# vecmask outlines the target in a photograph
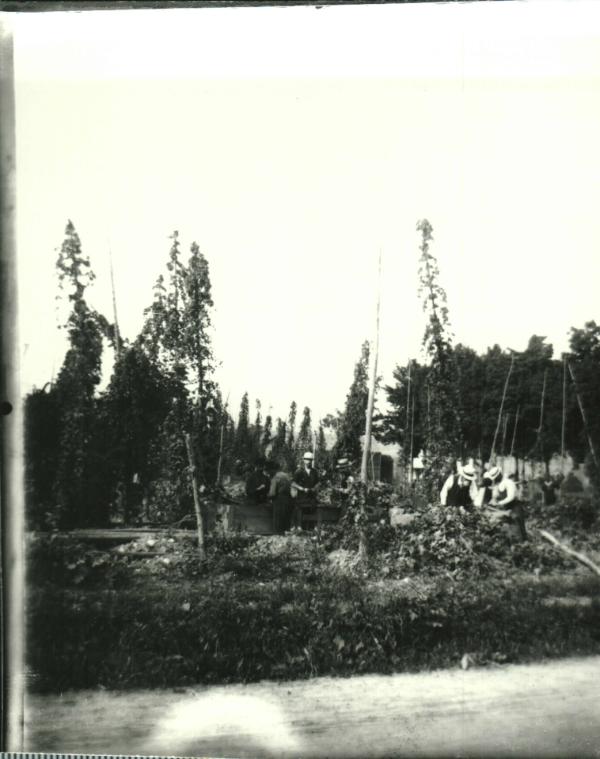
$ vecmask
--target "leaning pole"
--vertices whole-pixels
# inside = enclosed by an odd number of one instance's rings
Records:
[[[576,397],[582,417],[583,423],[587,438],[590,451],[596,467],[598,470],[600,467],[599,462],[590,432],[587,417],[585,411],[579,392],[575,375],[572,367],[569,361],[567,359],[567,367],[573,382]]]
[[[508,373],[505,381],[499,410],[497,423],[493,439],[490,455],[490,463],[493,463],[495,459],[496,453],[495,447],[496,447],[497,438],[500,427],[504,404],[508,387],[514,364],[514,351],[511,354],[511,361]]]

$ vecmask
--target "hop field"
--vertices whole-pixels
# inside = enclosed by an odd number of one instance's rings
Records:
[[[32,538],[29,546],[28,655],[33,687],[42,690],[103,686],[111,688],[179,686],[194,683],[249,681],[267,678],[299,678],[325,674],[406,671],[460,665],[460,661],[486,665],[600,651],[600,579],[543,540],[536,530],[552,526],[556,534],[596,560],[600,542],[596,529],[582,527],[580,511],[567,503],[551,512],[533,509],[528,518],[529,542],[517,543],[480,513],[428,507],[415,511],[411,522],[394,528],[385,517],[390,504],[387,494],[371,502],[361,526],[359,504],[351,502],[342,521],[320,532],[263,537],[236,532],[209,536],[206,561],[198,560],[193,534],[169,533],[146,535],[107,551],[93,550],[64,536]],[[359,562],[357,550],[359,529],[367,535],[368,559]]]

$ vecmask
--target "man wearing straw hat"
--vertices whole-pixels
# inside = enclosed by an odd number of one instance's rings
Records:
[[[475,481],[476,479],[476,473],[472,464],[469,463],[463,467],[459,464],[457,474],[451,474],[445,482],[440,493],[440,501],[442,506],[469,508],[473,507],[476,491]]]

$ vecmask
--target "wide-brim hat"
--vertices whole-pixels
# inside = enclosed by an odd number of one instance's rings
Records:
[[[312,452],[308,451],[309,452],[305,452],[303,456],[303,460],[313,460],[314,458],[314,456]]]
[[[502,470],[497,466],[493,466],[485,473],[484,477],[491,480],[492,482],[502,476]]]
[[[336,465],[338,469],[341,469],[350,467],[350,461],[346,458],[341,458],[337,460],[337,465]]]
[[[468,464],[465,466],[460,468],[459,472],[462,477],[470,481],[474,480],[476,476],[475,470],[472,465]]]

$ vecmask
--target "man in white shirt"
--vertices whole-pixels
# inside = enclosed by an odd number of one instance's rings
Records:
[[[499,466],[492,466],[484,476],[484,479],[489,479],[492,486],[492,497],[491,502],[493,518],[516,527],[522,541],[527,540],[523,507],[518,499],[516,483],[512,479],[505,477]]]

